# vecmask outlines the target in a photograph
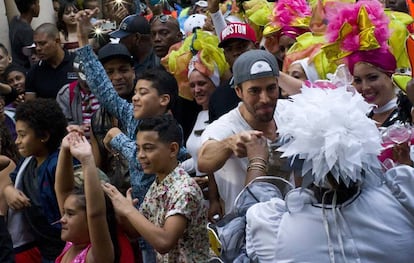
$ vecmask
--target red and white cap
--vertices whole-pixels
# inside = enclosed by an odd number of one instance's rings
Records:
[[[245,23],[229,23],[223,30],[220,35],[220,42],[218,46],[221,47],[225,46],[229,39],[242,39],[251,41],[255,43],[257,41],[255,32],[251,26],[249,24]]]

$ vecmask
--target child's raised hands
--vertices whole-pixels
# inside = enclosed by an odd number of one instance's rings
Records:
[[[69,151],[70,149],[70,140],[69,142],[71,135],[71,133],[67,134],[62,140],[61,145],[61,149]]]
[[[68,125],[66,128],[66,129],[68,133],[62,140],[61,144],[61,148],[69,151],[70,145],[70,141],[73,136],[71,135],[74,133],[75,133],[81,136],[83,135],[83,130],[81,126],[79,125]]]
[[[86,161],[88,161],[92,158],[93,158],[91,145],[90,144],[87,140],[85,136],[82,136],[77,133],[72,132],[68,136],[67,135],[70,148],[70,153],[71,151],[72,156],[79,160],[82,164]]]

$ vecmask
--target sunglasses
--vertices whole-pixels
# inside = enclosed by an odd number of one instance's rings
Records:
[[[161,15],[153,16],[150,21],[150,25],[151,24],[158,20],[162,23],[163,23],[163,24],[167,22],[171,16],[170,15],[162,14]]]

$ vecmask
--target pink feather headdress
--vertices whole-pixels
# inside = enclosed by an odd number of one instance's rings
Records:
[[[332,8],[327,10],[326,16],[328,23],[326,34],[326,38],[330,44],[323,47],[329,59],[337,61],[343,59],[348,65],[353,74],[353,67],[356,63],[361,61],[370,63],[385,71],[390,72],[394,71],[396,67],[395,59],[389,50],[388,41],[390,34],[388,25],[390,21],[384,12],[383,6],[376,0],[364,0],[349,4],[337,4]]]
[[[279,0],[275,5],[273,12],[273,16],[271,24],[276,29],[275,32],[280,30],[281,34],[285,34],[289,36],[294,38],[301,34],[309,31],[309,26],[310,18],[312,13],[311,9],[306,0]]]

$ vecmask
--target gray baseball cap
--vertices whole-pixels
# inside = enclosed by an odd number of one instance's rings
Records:
[[[266,51],[262,50],[250,50],[245,52],[238,57],[233,65],[233,71],[234,87],[244,82],[249,80],[253,80],[266,77],[275,77],[279,76],[279,70],[277,62],[274,56],[270,53]]]

